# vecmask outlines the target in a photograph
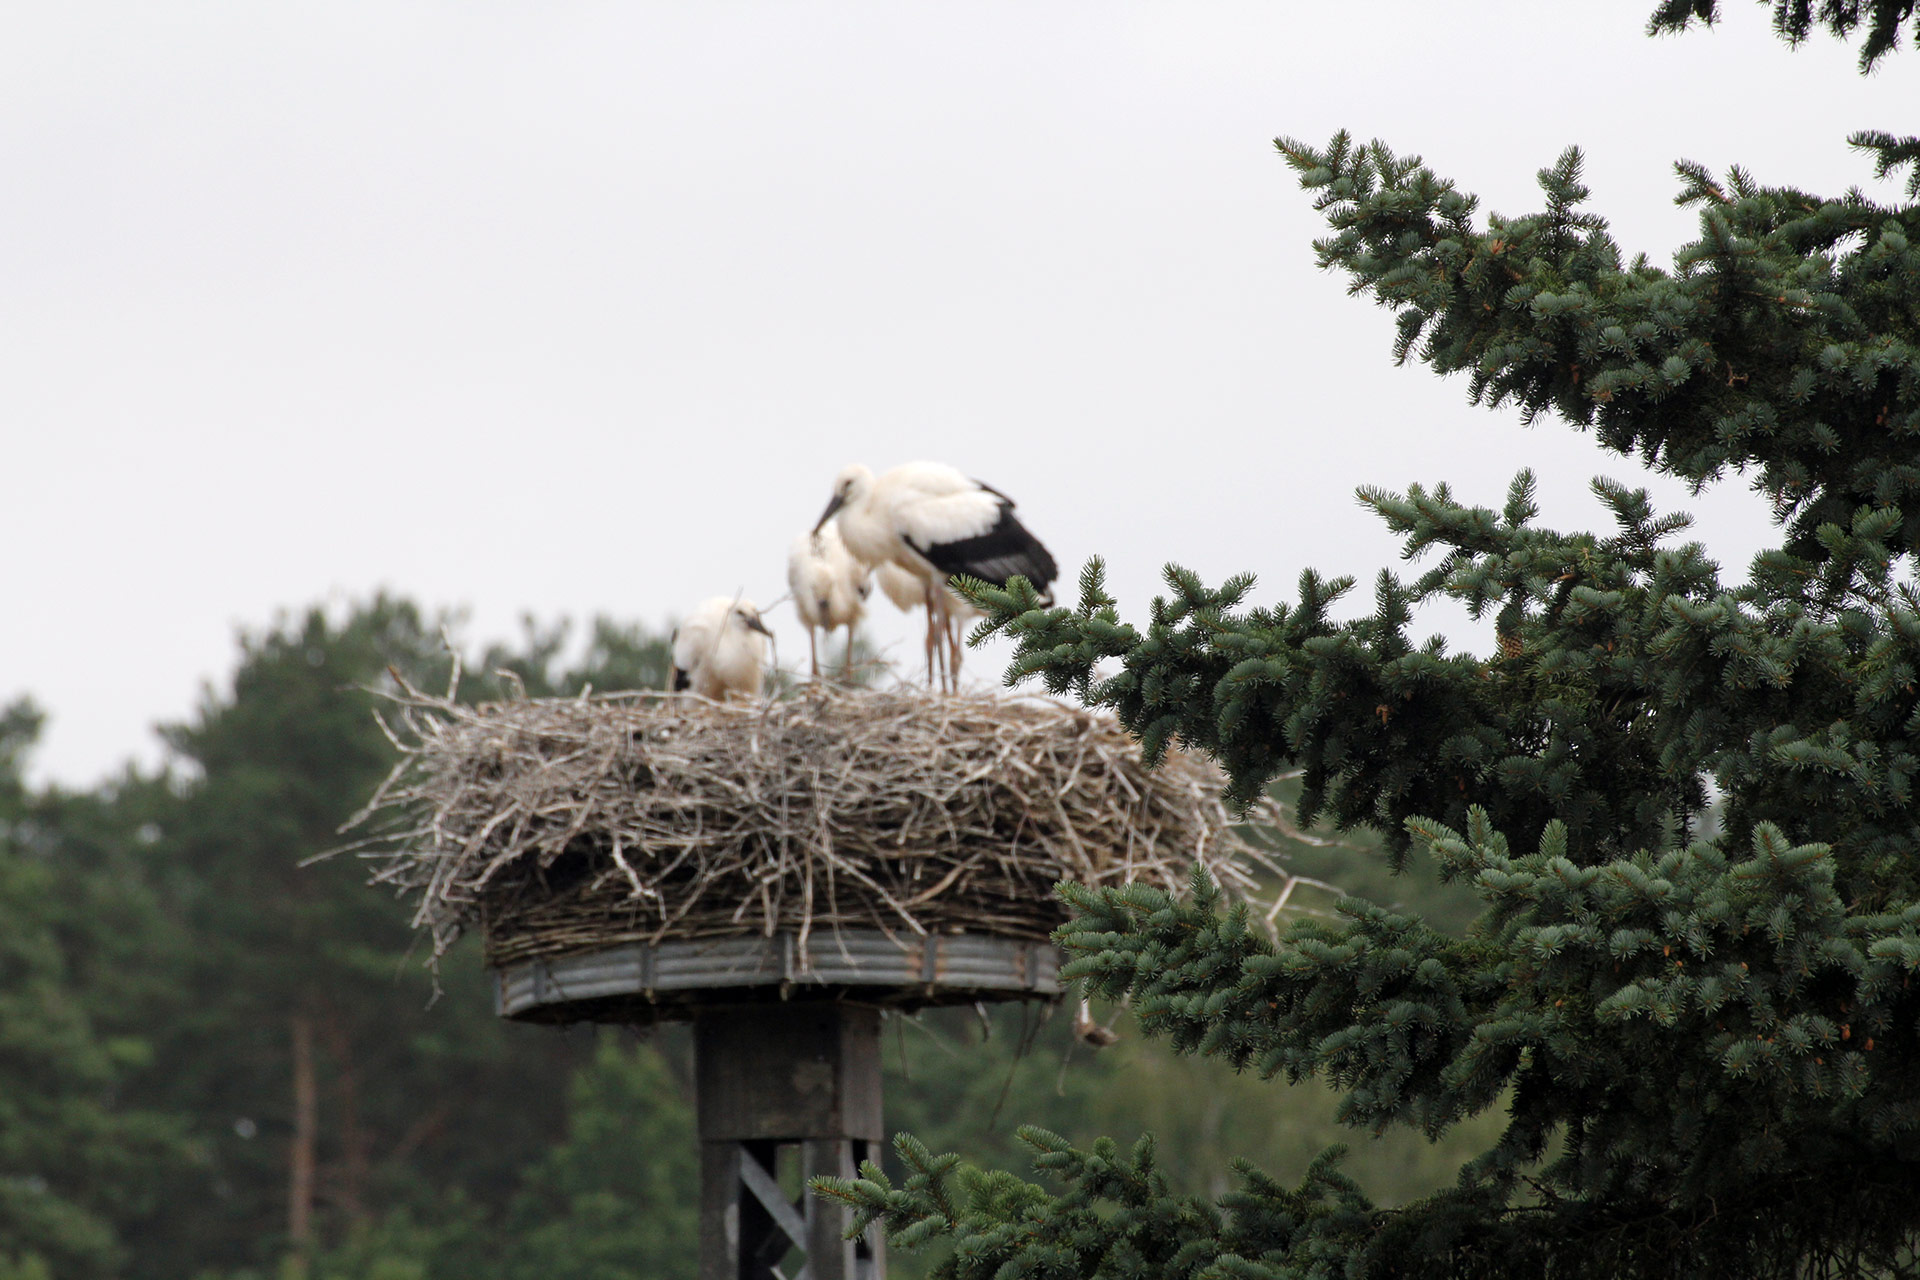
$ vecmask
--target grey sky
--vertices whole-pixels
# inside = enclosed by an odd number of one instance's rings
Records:
[[[231,667],[234,627],[266,625],[276,608],[395,589],[429,604],[469,605],[468,641],[510,634],[520,612],[665,619],[713,593],[782,594],[787,541],[817,515],[840,465],[940,458],[1007,490],[1071,575],[1097,551],[1136,616],[1171,558],[1213,577],[1256,569],[1264,598],[1288,594],[1301,566],[1369,576],[1396,548],[1349,497],[1356,484],[1451,480],[1457,492],[1495,502],[1517,466],[1541,470],[1549,522],[1590,524],[1589,476],[1637,474],[1566,430],[1466,406],[1463,383],[1390,366],[1391,320],[1311,265],[1320,224],[1269,143],[1277,132],[1321,143],[1339,126],[1417,152],[1496,211],[1536,208],[1533,174],[1571,141],[1587,148],[1589,185],[1625,247],[1664,259],[1695,223],[1670,203],[1679,156],[1836,194],[1871,173],[1842,143],[1853,128],[1913,129],[1910,53],[1863,82],[1847,49],[1822,39],[1796,55],[1773,41],[1762,8],[1732,0],[1720,30],[1650,42],[1639,33],[1652,2],[1369,5],[1367,31],[1346,29],[1338,5],[382,3],[309,4],[14,5],[0,17],[0,438],[7,482],[0,512],[0,699],[29,691],[53,714],[39,774],[86,784],[131,755],[155,759],[151,724],[188,714],[201,684]],[[1689,505],[1722,563],[1741,566],[1765,533],[1762,506],[1735,481],[1699,501],[1656,483],[1668,505]],[[918,660],[911,625],[881,605],[874,632],[904,660]],[[798,623],[779,610],[782,659],[805,662]],[[972,656],[970,673],[990,679],[1004,653]]]

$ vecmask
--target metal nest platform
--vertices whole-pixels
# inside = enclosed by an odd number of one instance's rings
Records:
[[[835,1000],[898,1008],[1022,999],[1051,1000],[1061,994],[1060,951],[1052,944],[978,934],[913,933],[844,927],[811,931],[803,944],[798,931],[781,931],[770,937],[731,937],[638,943],[505,965],[495,969],[495,1010],[500,1016],[536,1023],[608,1022],[627,1023],[691,1019],[702,1006],[782,1001]]]

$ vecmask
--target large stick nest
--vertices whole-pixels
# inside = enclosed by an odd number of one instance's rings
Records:
[[[1049,701],[986,695],[932,697],[912,690],[868,691],[812,686],[787,702],[718,704],[688,696],[620,695],[466,705],[403,688],[390,732],[403,757],[359,819],[375,833],[355,847],[375,860],[375,879],[417,898],[414,924],[431,932],[436,957],[467,927],[481,926],[492,965],[636,942],[762,934],[857,925],[918,934],[948,930],[1042,940],[1067,917],[1051,886],[1064,879],[1095,885],[1140,880],[1180,893],[1197,859],[1230,894],[1251,891],[1258,854],[1234,837],[1217,770],[1202,757],[1174,750],[1153,770],[1112,719]]]

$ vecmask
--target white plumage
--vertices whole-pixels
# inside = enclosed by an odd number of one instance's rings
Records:
[[[1014,575],[1025,577],[1049,604],[1048,586],[1058,572],[1050,553],[1013,514],[1015,504],[1006,495],[943,463],[913,462],[893,468],[877,477],[864,465],[850,464],[837,477],[832,497],[816,529],[835,519],[850,553],[874,569],[890,564],[919,580],[920,602],[928,611],[926,650],[930,684],[941,657],[946,658],[948,687],[957,684],[961,646],[948,615],[948,602],[957,600],[944,586],[951,577],[962,574],[1003,586]],[[899,598],[883,577],[883,587],[897,603]],[[939,652],[944,636],[945,654]]]
[[[879,585],[884,595],[900,610],[910,612],[925,605],[925,588],[921,577],[889,561],[874,567],[873,578]]]
[[[851,661],[853,630],[864,613],[864,601],[871,588],[868,569],[848,551],[835,524],[829,524],[798,536],[791,547],[788,564],[788,581],[797,610],[808,629],[811,672],[817,679],[819,671],[816,630],[827,630],[829,644],[833,630],[844,626],[848,632],[846,661]]]
[[[702,603],[675,629],[671,640],[673,689],[721,701],[732,696],[759,697],[767,658],[768,631],[751,601],[736,597],[713,597]]]

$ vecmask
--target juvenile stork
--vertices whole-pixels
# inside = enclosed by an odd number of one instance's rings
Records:
[[[837,477],[832,496],[816,528],[835,518],[849,551],[871,567],[891,563],[913,575],[921,583],[921,599],[929,614],[925,647],[931,685],[938,660],[935,654],[944,641],[949,660],[946,684],[956,687],[961,649],[948,615],[946,582],[962,574],[1003,586],[1014,575],[1025,577],[1041,595],[1042,603],[1052,603],[1048,587],[1058,572],[1052,556],[1014,514],[1015,503],[1003,493],[945,464],[913,461],[876,476],[864,465],[850,464]]]
[[[671,638],[672,689],[719,701],[734,696],[757,698],[760,694],[770,634],[751,601],[738,597],[713,597],[702,603],[674,631]]]
[[[833,630],[844,626],[848,633],[847,649],[842,665],[843,675],[851,661],[854,629],[864,611],[864,602],[871,589],[869,570],[848,551],[836,526],[830,524],[799,535],[791,546],[788,564],[788,582],[798,613],[808,629],[811,673],[817,680],[819,671],[816,631],[825,630],[830,645]]]

